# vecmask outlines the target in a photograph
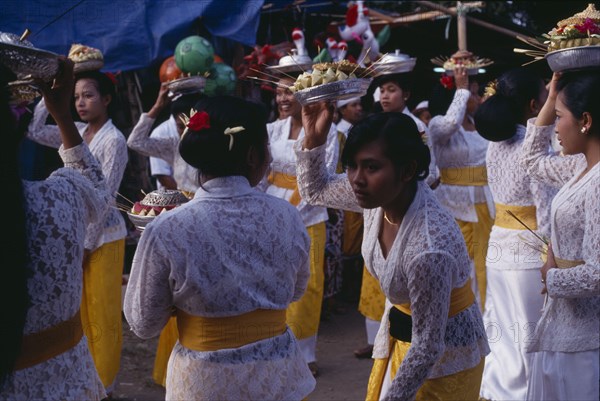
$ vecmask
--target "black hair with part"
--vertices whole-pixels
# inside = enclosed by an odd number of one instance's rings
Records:
[[[600,136],[600,102],[598,98],[600,91],[600,69],[593,69],[595,70],[566,72],[562,75],[557,84],[558,95],[564,103],[567,108],[575,118],[581,119],[585,111],[591,115],[593,124],[590,133],[592,135]]]
[[[525,125],[531,101],[534,100],[539,101],[540,95],[545,88],[544,81],[530,70],[521,67],[507,71],[498,78],[495,87],[495,94],[487,98],[479,107],[474,116],[475,125],[479,134],[486,139],[495,142],[503,141],[512,138],[516,132],[516,126],[520,124]]]
[[[0,117],[3,142],[0,148],[0,163],[2,167],[2,173],[0,177],[0,186],[7,194],[4,200],[4,206],[9,212],[4,214],[3,223],[9,232],[0,243],[0,264],[3,268],[3,278],[0,283],[0,301],[4,308],[0,322],[0,393],[14,369],[15,362],[20,353],[23,333],[27,313],[30,303],[30,299],[27,287],[27,280],[30,274],[28,267],[28,244],[23,186],[19,173],[19,162],[18,155],[22,137],[17,127],[17,119],[10,106],[7,84],[16,79],[15,75],[5,67],[0,64]]]
[[[391,82],[397,85],[405,92],[411,92],[413,87],[413,76],[411,72],[404,73],[384,74],[376,77],[371,85],[377,88],[382,86],[387,83]]]
[[[371,115],[351,128],[342,155],[342,163],[345,168],[354,163],[354,158],[363,146],[381,139],[385,145],[384,150],[385,154],[393,163],[397,171],[409,165],[412,161],[416,162],[416,171],[414,181],[426,179],[429,174],[429,166],[431,159],[429,148],[425,144],[416,124],[412,118],[402,113],[396,112],[384,112]]]
[[[189,130],[183,135],[179,145],[179,151],[183,159],[189,164],[198,169],[200,173],[218,177],[237,175],[243,175],[248,171],[247,158],[250,149],[255,148],[263,159],[267,157],[266,152],[266,146],[268,139],[266,127],[267,121],[267,112],[263,105],[232,96],[216,96],[200,100],[195,107],[198,113],[204,112],[208,114],[210,127],[195,131]],[[226,128],[244,127],[242,131],[233,134],[233,145],[230,151],[230,144],[231,136],[225,134]]]

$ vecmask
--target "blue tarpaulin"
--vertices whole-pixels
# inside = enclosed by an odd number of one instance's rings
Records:
[[[29,39],[36,47],[66,55],[72,43],[80,43],[100,49],[104,53],[105,63],[104,70],[123,71],[145,68],[153,62],[172,55],[177,43],[185,37],[193,34],[194,21],[200,17],[203,25],[212,35],[236,41],[249,46],[254,46],[260,18],[260,12],[264,0],[118,0],[111,1],[83,0],[1,0],[0,5],[0,31],[21,35],[27,27],[32,33]],[[55,22],[44,28],[48,23],[70,9],[67,13]]]

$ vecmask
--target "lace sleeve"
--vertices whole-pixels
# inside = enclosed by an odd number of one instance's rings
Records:
[[[302,149],[302,144],[299,140],[295,145],[295,150],[297,158],[297,171],[298,185],[301,197],[312,205],[322,206],[331,208],[362,212],[362,209],[358,204],[346,175],[344,174],[330,174],[326,165],[325,155],[326,151],[326,144],[311,150]]]
[[[174,156],[178,149],[177,148],[179,139],[171,137],[148,137],[155,119],[149,117],[147,113],[143,113],[138,122],[128,137],[127,144],[131,149],[145,156],[161,158],[173,166],[174,160]]]
[[[335,174],[339,158],[339,143],[337,135],[337,130],[336,125],[332,124],[329,131],[327,139],[326,148],[326,160],[327,170],[329,174]]]
[[[530,180],[529,186],[536,209],[537,231],[543,235],[549,238],[551,233],[551,215],[550,213],[552,200],[557,191],[553,188],[551,188],[547,185],[535,180]]]
[[[528,120],[526,133],[521,152],[521,162],[533,181],[537,180],[548,185],[559,188],[571,179],[581,165],[582,159],[579,155],[573,156],[560,156],[549,151],[551,136],[554,131],[554,125],[550,126],[538,126],[534,125],[535,119]]]
[[[595,177],[591,186],[586,192],[585,209],[585,223],[582,252],[585,263],[574,268],[562,269],[549,269],[547,276],[547,287],[549,296],[566,298],[597,297],[600,293],[600,209],[598,206],[598,199],[600,199],[600,177]],[[595,171],[590,171],[591,175]]]
[[[58,149],[61,146],[62,142],[59,129],[56,125],[46,125],[46,121],[49,115],[49,113],[46,107],[43,98],[36,106],[34,110],[33,117],[30,123],[26,134],[27,138],[42,145]]]
[[[467,102],[470,96],[470,91],[466,89],[458,89],[455,93],[452,102],[445,115],[435,117],[430,121],[429,130],[433,142],[435,142],[439,145],[443,145],[447,144],[453,134],[457,132],[463,121],[466,111]]]
[[[170,317],[173,302],[170,277],[170,260],[162,244],[160,236],[153,229],[153,224],[149,224],[141,237],[135,253],[124,301],[124,314],[131,328],[138,337],[146,339],[158,336]]]
[[[89,224],[94,224],[101,221],[108,208],[110,197],[101,169],[96,159],[89,150],[88,146],[83,143],[69,149],[59,148],[59,153],[67,169],[77,170],[78,174],[69,174],[70,178],[75,178],[80,175],[86,178],[83,181],[78,179],[75,184],[77,192],[81,194],[87,207],[86,212]],[[102,232],[100,231],[94,236],[86,237],[85,245],[86,249],[95,249],[98,245],[99,239]],[[61,175],[64,169],[56,172]]]
[[[394,379],[386,400],[414,400],[416,393],[425,381],[434,365],[444,352],[445,348],[444,336],[448,317],[451,287],[451,273],[455,262],[451,256],[440,253],[428,253],[419,255],[412,260],[408,274],[408,285],[411,304],[412,326],[412,343]]]

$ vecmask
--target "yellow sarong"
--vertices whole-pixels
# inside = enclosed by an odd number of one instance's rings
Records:
[[[427,379],[417,392],[415,401],[478,401],[484,365],[483,357],[477,366],[450,375],[432,379]],[[390,373],[392,380],[396,375],[398,370],[410,347],[410,343],[392,339],[390,353],[390,357],[383,359],[375,359],[369,380],[366,399],[368,401],[378,401],[390,358],[391,358],[391,366]]]
[[[365,317],[375,321],[381,321],[384,312],[385,304],[385,296],[382,291],[379,283],[368,271],[364,266],[358,310]]]
[[[83,329],[88,341],[90,351],[100,378],[105,388],[110,388],[114,383],[117,374],[119,370],[122,344],[122,330],[121,301],[122,279],[124,260],[125,240],[121,239],[103,245],[90,254],[84,262],[83,279],[83,287],[81,309],[81,317]]]
[[[161,386],[166,387],[166,378],[168,363],[170,356],[179,336],[177,325],[176,317],[172,316],[169,320],[161,332],[158,343],[152,376],[155,382]]]
[[[311,244],[309,253],[310,267],[310,276],[307,288],[303,296],[297,301],[290,304],[287,310],[287,324],[293,332],[297,339],[303,339],[311,337],[317,334],[320,318],[324,287],[324,256],[326,236],[325,223],[322,222],[306,228],[311,239]]]
[[[481,304],[480,306],[483,311],[485,305],[486,285],[486,259],[491,231],[494,222],[491,217],[486,203],[477,203],[474,205],[476,212],[478,221],[476,223],[456,220],[462,232],[467,248],[469,256],[474,262],[475,268],[475,276],[477,280],[477,286]]]

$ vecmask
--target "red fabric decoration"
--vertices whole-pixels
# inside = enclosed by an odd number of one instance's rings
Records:
[[[455,88],[454,80],[453,77],[443,74],[440,80],[441,85],[446,89],[450,90]]]
[[[201,111],[203,112],[198,112],[193,115],[190,119],[187,125],[188,128],[193,131],[200,131],[207,128],[210,128],[210,119],[208,113]]]
[[[110,79],[113,84],[113,85],[117,86],[118,83],[116,78],[116,74],[114,74],[110,72],[105,72],[105,75]]]
[[[346,25],[350,27],[356,25],[358,18],[358,5],[354,4],[348,10],[346,14]]]

